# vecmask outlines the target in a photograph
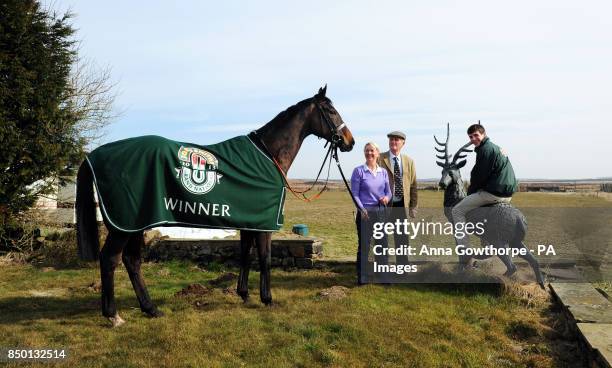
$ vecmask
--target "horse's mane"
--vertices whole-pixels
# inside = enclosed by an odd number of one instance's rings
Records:
[[[314,100],[318,97],[314,96],[303,100],[289,107],[285,110],[276,115],[270,122],[266,125],[275,123],[279,121],[288,121],[304,107],[304,105],[310,104]],[[328,103],[332,103],[330,99],[326,97],[322,97],[323,100]],[[324,105],[321,107],[326,108]]]
[[[288,120],[292,117],[305,105],[311,102],[314,98],[315,97],[311,97],[311,98],[306,99],[299,102],[289,107],[285,110],[281,112],[275,117],[269,122],[273,122],[281,120]]]

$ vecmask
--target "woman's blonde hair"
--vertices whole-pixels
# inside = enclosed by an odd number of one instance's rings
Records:
[[[364,147],[364,153],[368,145],[372,146],[378,153],[380,153],[380,149],[378,145],[374,142],[367,142]]]

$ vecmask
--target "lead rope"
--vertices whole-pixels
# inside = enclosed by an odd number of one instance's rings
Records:
[[[359,207],[352,191],[350,187],[342,170],[338,157],[337,151],[337,147],[334,147],[334,149],[332,153],[332,156],[335,160],[339,171],[346,187],[357,210],[359,210]]]
[[[305,193],[311,190],[316,185],[319,176],[327,160],[332,149],[331,146],[326,155],[318,175],[314,182],[307,190],[303,191],[297,191],[293,189],[289,183],[288,179],[286,175],[278,163],[274,160],[277,167],[281,173],[288,189],[296,198],[301,200],[305,202],[311,202],[315,200],[319,199],[322,194],[326,189],[329,181],[329,177],[331,164],[331,157],[329,160],[327,176],[325,183],[321,190],[318,193],[311,197],[306,197]]]
[[[310,202],[315,200],[319,198],[323,192],[327,189],[329,178],[331,163],[331,159],[330,154],[335,146],[334,144],[331,145],[326,154],[316,178],[312,185],[307,189],[303,191],[299,191],[292,188],[286,175],[284,171],[274,156],[270,152],[265,143],[259,136],[256,131],[251,132],[256,136],[263,147],[266,151],[267,155],[271,158],[273,162],[282,176],[286,186],[293,195],[297,198],[301,200],[306,202]],[[315,195],[311,197],[306,197],[305,193],[309,192],[318,182],[321,173],[323,169],[328,158],[329,158],[329,162],[327,176],[325,183],[322,189]]]

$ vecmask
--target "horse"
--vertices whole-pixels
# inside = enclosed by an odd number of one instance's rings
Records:
[[[149,296],[141,271],[141,249],[144,245],[143,231],[130,232],[120,231],[110,225],[107,217],[103,215],[104,224],[109,231],[101,251],[99,242],[92,169],[85,159],[79,168],[77,178],[76,210],[78,253],[81,259],[91,261],[99,260],[101,275],[101,302],[102,315],[110,321],[114,328],[126,322],[118,313],[114,293],[114,271],[121,260],[126,268],[142,312],[151,318],[163,316]],[[355,143],[352,134],[326,94],[327,85],[312,97],[301,101],[283,111],[262,127],[250,133],[249,137],[258,148],[275,162],[277,168],[285,178],[305,138],[311,134],[326,140],[343,152],[351,151]],[[272,302],[270,283],[271,231],[240,230],[240,272],[236,291],[245,303],[249,300],[248,282],[250,263],[250,249],[256,247],[259,259],[260,277],[260,298],[262,303],[269,306]]]
[[[473,224],[484,223],[484,231],[480,234],[474,233],[480,237],[483,244],[491,244],[497,248],[509,246],[516,249],[525,250],[518,255],[528,262],[534,273],[538,284],[544,290],[544,280],[540,268],[539,263],[523,243],[527,230],[527,220],[520,210],[507,203],[499,203],[474,209],[467,213],[467,222]],[[436,164],[442,168],[441,178],[438,184],[440,188],[444,189],[444,213],[448,220],[454,224],[452,213],[452,208],[466,196],[465,186],[461,176],[460,170],[466,163],[465,152],[472,152],[468,148],[472,143],[465,144],[453,155],[448,155],[449,124],[447,127],[447,136],[444,144],[434,136],[435,143],[444,148],[435,148],[441,155],[435,156],[445,162],[436,161]],[[517,269],[508,254],[497,255],[507,268],[504,276],[510,276],[515,273]],[[470,256],[459,256],[459,263],[465,269],[470,261]],[[473,257],[477,259],[486,259],[490,256],[485,255]]]

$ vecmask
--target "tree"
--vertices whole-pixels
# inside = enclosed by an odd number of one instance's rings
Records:
[[[78,42],[74,39],[75,31],[70,22],[72,15],[68,13],[60,15],[53,11],[42,8],[38,0],[2,0],[0,7],[0,227],[12,217],[31,207],[38,196],[51,193],[64,176],[73,176],[74,170],[84,157],[86,146],[113,117],[112,106],[115,96],[112,92],[114,85],[110,83],[110,73],[108,69],[97,72],[91,63],[82,63],[78,57]]]

